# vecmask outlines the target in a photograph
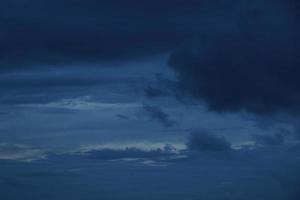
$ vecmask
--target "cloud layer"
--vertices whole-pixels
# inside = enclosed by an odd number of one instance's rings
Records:
[[[175,47],[186,38],[198,32],[202,27],[198,25],[199,16],[206,10],[202,6],[208,3],[205,1],[193,1],[184,3],[181,1],[165,1],[163,2],[156,0],[150,2],[134,0],[126,1],[117,0],[107,1],[109,0],[99,1],[91,0],[86,2],[65,0],[57,0],[42,2],[36,0],[18,1],[13,1],[5,0],[0,2],[0,16],[1,30],[0,41],[1,45],[0,52],[0,65],[2,70],[9,70],[26,66],[39,65],[39,67],[44,65],[71,64],[78,62],[94,62],[106,60],[115,60],[154,55],[160,53],[166,53]]]
[[[266,1],[241,1],[234,4],[239,6],[240,13],[228,20],[225,27],[218,32],[209,32],[187,44],[177,51],[173,53],[169,61],[171,66],[177,73],[181,89],[187,94],[207,102],[210,109],[217,111],[247,111],[262,115],[271,114],[275,112],[286,112],[292,114],[299,113],[300,86],[299,77],[300,73],[299,44],[299,32],[297,24],[299,18],[298,14],[292,11],[298,8],[294,1]],[[225,16],[229,16],[230,8]]]

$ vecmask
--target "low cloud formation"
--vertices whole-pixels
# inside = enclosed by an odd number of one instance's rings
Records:
[[[166,157],[173,156],[175,155],[174,151],[173,151],[166,146],[165,148],[161,149],[160,148],[149,150],[145,150],[133,147],[129,147],[124,149],[112,149],[106,148],[98,150],[93,150],[86,153],[89,158],[98,159],[108,160],[123,159],[157,159]]]
[[[299,157],[292,156],[288,153],[280,153],[277,148],[269,153],[261,149],[257,150],[248,152],[242,151],[240,156],[234,156],[230,159],[217,159],[196,154],[197,158],[193,159],[186,159],[169,163],[154,159],[155,166],[148,165],[156,153],[150,154],[143,164],[141,159],[134,161],[128,161],[122,156],[109,156],[109,158],[118,157],[118,161],[112,161],[101,156],[91,160],[87,155],[77,156],[69,155],[50,156],[46,159],[31,163],[9,162],[0,161],[1,166],[0,175],[0,199],[55,199],[59,200],[70,198],[76,200],[87,199],[121,199],[125,197],[133,200],[149,198],[149,194],[155,199],[176,199],[180,200],[191,199],[203,199],[262,200],[299,200],[299,186],[300,180]],[[124,151],[135,157],[141,155],[134,150]],[[163,167],[157,167],[158,162],[164,164]],[[47,187],[41,187],[51,185],[51,190]],[[61,190],[65,191],[62,196]]]
[[[176,72],[178,76],[180,88],[183,93],[205,101],[210,109],[216,111],[230,111],[235,112],[242,111],[246,111],[261,115],[269,115],[278,112],[282,112],[290,114],[299,114],[300,108],[299,100],[300,98],[300,82],[298,77],[300,76],[299,35],[299,29],[296,23],[299,19],[299,15],[293,11],[299,9],[299,4],[294,1],[277,0],[275,1],[268,0],[260,1],[255,0],[253,1],[232,1],[238,10],[232,11],[232,17],[227,17],[231,14],[229,9],[225,18],[224,27],[217,32],[208,32],[188,43],[181,48],[174,52],[169,61],[170,65]]]
[[[143,109],[148,117],[152,120],[156,121],[160,123],[165,127],[171,127],[175,125],[176,123],[170,119],[169,115],[164,112],[160,107],[156,106],[147,105],[143,105]]]
[[[225,138],[221,136],[217,136],[212,133],[203,130],[201,131],[195,131],[191,133],[186,144],[188,149],[191,150],[201,151],[208,152],[226,152],[232,150],[230,142],[228,142]]]

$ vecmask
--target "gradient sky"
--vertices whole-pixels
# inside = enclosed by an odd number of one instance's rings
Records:
[[[86,0],[1,0],[0,5],[0,114],[0,199],[14,200],[57,199],[92,199],[143,199],[248,200],[252,199],[265,200],[298,200],[300,196],[300,116],[300,109],[299,2],[295,0],[152,0]]]

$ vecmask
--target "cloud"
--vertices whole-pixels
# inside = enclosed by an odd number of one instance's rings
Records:
[[[226,152],[231,150],[231,145],[224,137],[213,135],[215,134],[205,131],[201,130],[203,131],[195,131],[191,133],[186,144],[188,149],[191,150],[201,151],[208,152]]]
[[[157,73],[155,77],[155,82],[150,85],[147,86],[144,91],[147,98],[151,99],[159,97],[168,96],[176,96],[177,92],[177,81],[169,79],[163,76],[163,74]]]
[[[144,110],[146,115],[152,120],[156,121],[160,123],[164,126],[167,127],[171,127],[175,125],[176,123],[176,122],[171,120],[167,114],[159,107],[157,106],[143,105],[143,110]]]
[[[75,156],[83,158],[93,159],[107,161],[129,162],[134,164],[138,164],[143,166],[156,167],[164,167],[168,166],[168,164],[184,160],[188,157],[184,154],[182,154],[182,151],[177,149],[173,146],[169,144],[165,144],[164,146],[156,148],[147,148],[147,149],[139,147],[121,147],[115,148],[102,146],[104,147],[99,148],[99,146],[95,148],[88,147],[87,149],[82,149],[78,151],[75,151]],[[68,154],[64,155],[64,157],[71,156]]]
[[[13,144],[1,143],[0,146],[0,160],[7,160],[24,161],[28,162],[36,160],[43,159],[46,157],[46,154],[39,149],[34,148],[26,145],[17,144]]]
[[[24,164],[19,162],[1,163],[0,196],[3,199],[35,199],[36,197],[50,199],[63,199],[70,197],[74,199],[119,199],[125,196],[129,199],[139,199],[143,198],[148,199],[150,192],[153,197],[159,199],[163,197],[166,199],[171,199],[176,196],[177,199],[200,199],[204,197],[207,199],[231,199],[235,200],[272,199],[278,199],[299,200],[299,166],[294,165],[295,168],[291,168],[291,164],[295,161],[292,157],[277,152],[268,153],[259,151],[254,153],[250,159],[247,153],[232,159],[217,159],[210,157],[206,157],[198,156],[199,160],[191,159],[186,159],[180,162],[165,163],[164,168],[150,167],[148,165],[157,166],[156,160],[149,159],[145,159],[143,163],[141,161],[128,161],[125,159],[120,159],[116,161],[101,159],[90,159],[85,155],[81,157],[70,155],[54,157],[50,156],[45,160],[42,160],[37,163],[28,163]],[[49,191],[49,187],[39,187],[46,185],[53,185]],[[62,189],[66,191],[62,196],[60,192]],[[99,192],[99,184],[101,187],[101,192]],[[277,158],[271,158],[275,154]],[[137,196],[136,191],[140,191]]]
[[[199,18],[205,10],[202,6],[206,4],[206,1],[193,1],[189,2],[175,1],[166,1],[162,2],[157,0],[147,2],[143,1],[133,0],[126,2],[120,0],[102,1],[98,1],[92,0],[87,2],[64,0],[57,0],[42,2],[36,0],[18,1],[11,1],[5,0],[0,3],[1,36],[0,37],[1,46],[0,51],[0,62],[1,70],[6,71],[27,66],[35,66],[42,67],[46,65],[69,64],[73,64],[77,62],[93,62],[126,59],[136,57],[141,57],[164,53],[168,52],[187,37],[188,37],[203,28],[197,25]]]
[[[117,117],[120,119],[126,120],[130,120],[130,117],[127,116],[122,114],[116,114],[116,118]]]
[[[174,156],[174,152],[166,148],[162,149],[159,148],[150,150],[146,150],[140,149],[133,147],[127,147],[129,148],[121,149],[112,149],[106,148],[99,150],[95,150],[85,153],[89,158],[98,159],[110,160],[121,159],[156,159],[169,156]]]
[[[273,135],[267,135],[257,134],[253,135],[256,145],[269,146],[273,146],[282,145],[285,141],[285,135],[280,133],[277,133]]]
[[[300,83],[299,79],[300,73],[299,65],[300,61],[298,54],[299,50],[299,29],[295,22],[299,20],[299,15],[292,11],[297,8],[292,4],[296,1],[285,1],[281,0],[273,1],[266,0],[264,1],[233,1],[233,10],[227,9],[223,18],[227,20],[222,28],[217,32],[205,32],[200,36],[188,42],[172,54],[169,61],[170,66],[174,69],[177,74],[180,88],[184,94],[206,102],[211,110],[218,111],[229,111],[233,112],[246,111],[261,115],[267,115],[279,112],[283,112],[291,114],[299,114]]]
[[[103,65],[92,66],[88,67],[84,65],[69,67],[53,67],[53,69],[37,70],[18,71],[13,73],[3,74],[0,73],[0,92],[4,94],[0,98],[0,104],[11,104],[40,103],[46,103],[67,98],[75,98],[79,96],[86,96],[90,95],[98,99],[105,99],[105,101],[116,101],[115,93],[118,93],[122,100],[130,101],[130,98],[135,99],[136,97],[136,87],[132,86],[137,84],[140,88],[149,83],[148,78],[143,76],[143,73],[146,67],[140,67],[138,73],[142,75],[132,76],[131,71],[141,63],[131,65],[127,62],[123,62],[119,67],[112,67],[112,64],[107,66]],[[120,70],[121,73],[116,74],[116,70]],[[104,92],[107,95],[103,95]]]

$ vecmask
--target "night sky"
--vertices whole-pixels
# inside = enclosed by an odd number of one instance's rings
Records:
[[[297,0],[87,0],[0,0],[0,200],[13,200],[195,200],[300,200],[300,23],[300,4]]]

